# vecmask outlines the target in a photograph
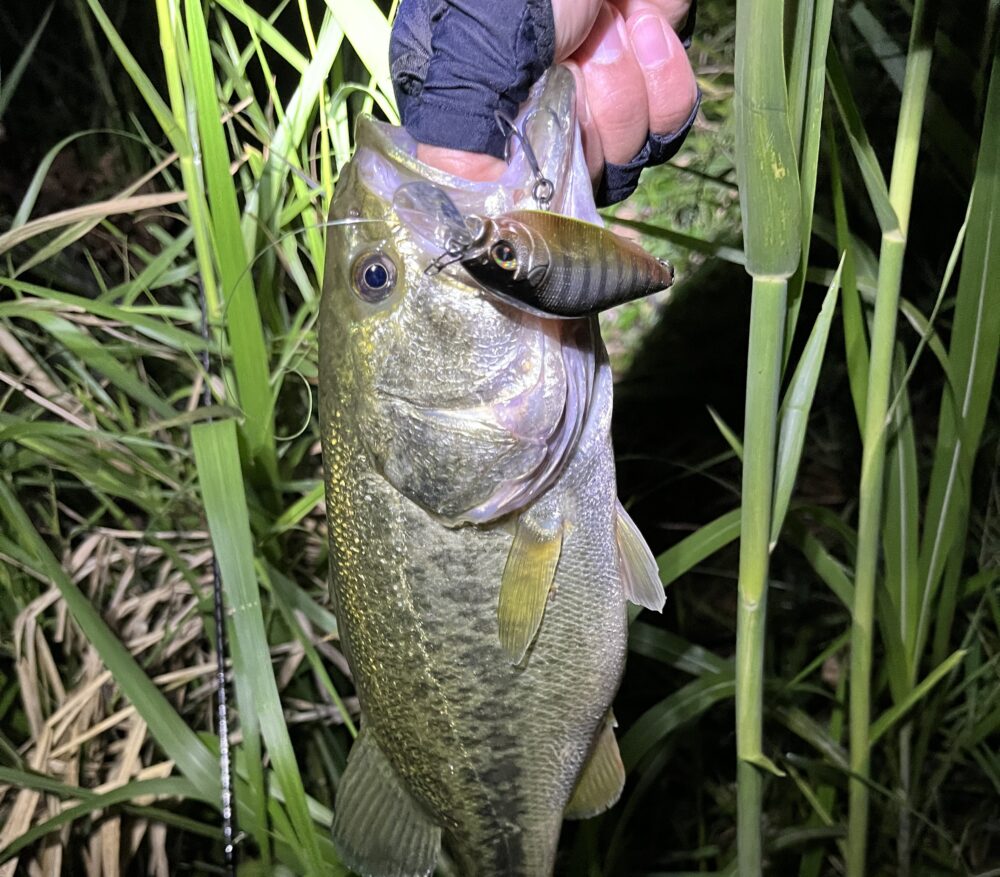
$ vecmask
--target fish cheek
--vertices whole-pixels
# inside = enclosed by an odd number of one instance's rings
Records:
[[[452,524],[472,519],[467,514],[485,503],[506,483],[517,480],[538,467],[544,461],[545,445],[519,441],[505,430],[445,411],[415,408],[402,401],[390,399],[378,406],[382,413],[378,419],[385,425],[378,437],[369,434],[377,443],[373,453],[384,477],[401,493],[421,507]]]

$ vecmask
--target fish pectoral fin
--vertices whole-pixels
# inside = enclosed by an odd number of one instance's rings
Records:
[[[619,799],[625,783],[625,771],[613,729],[616,725],[613,714],[609,711],[590,756],[584,766],[564,813],[566,819],[583,819],[593,817],[613,806]]]
[[[623,587],[626,598],[634,604],[659,612],[663,609],[666,597],[655,558],[640,532],[619,501],[617,507],[616,536],[619,549]]]
[[[344,863],[354,871],[367,877],[427,877],[434,871],[441,843],[441,830],[409,792],[375,740],[363,729],[355,742],[337,792],[332,834],[334,843]]]
[[[509,551],[502,577],[498,603],[499,640],[514,665],[521,662],[538,632],[553,583],[562,547],[563,531],[561,522],[552,531],[540,531],[521,518],[517,523],[513,542]]]

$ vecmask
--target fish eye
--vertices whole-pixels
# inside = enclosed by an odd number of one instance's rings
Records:
[[[501,268],[508,271],[516,271],[518,262],[516,253],[512,245],[507,240],[499,240],[490,250],[491,256],[494,262]]]
[[[354,288],[361,298],[370,303],[381,302],[391,294],[396,285],[397,271],[394,262],[385,254],[379,251],[364,253],[355,260],[352,271],[352,276]]]

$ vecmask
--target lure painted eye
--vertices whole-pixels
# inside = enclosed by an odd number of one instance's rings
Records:
[[[353,283],[356,291],[363,300],[373,303],[381,302],[390,295],[395,287],[397,275],[396,267],[392,260],[382,252],[376,251],[361,255],[355,261],[352,271]]]
[[[500,268],[509,271],[515,271],[518,264],[517,256],[515,251],[511,244],[505,240],[501,240],[492,246],[490,253],[493,260]]]

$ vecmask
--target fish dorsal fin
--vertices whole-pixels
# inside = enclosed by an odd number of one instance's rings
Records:
[[[523,516],[517,521],[513,542],[508,554],[502,577],[498,603],[499,642],[513,663],[519,665],[537,634],[553,583],[562,547],[563,529],[561,520],[554,527],[539,527]]]
[[[655,558],[640,532],[622,505],[618,502],[617,509],[616,534],[620,557],[622,581],[625,595],[630,602],[658,612],[662,611],[666,598]]]
[[[337,792],[332,834],[335,845],[344,863],[357,873],[382,877],[428,877],[434,870],[441,842],[441,830],[406,789],[398,775],[372,736],[364,728],[355,742]]]
[[[564,813],[566,819],[583,819],[592,817],[608,809],[619,800],[625,781],[625,771],[613,729],[617,724],[610,709],[591,753],[584,766]]]

